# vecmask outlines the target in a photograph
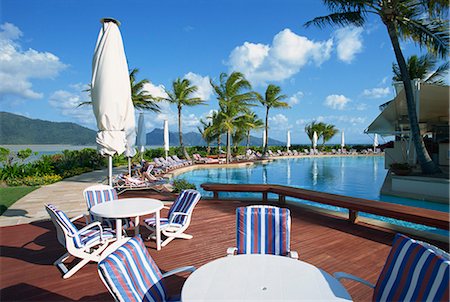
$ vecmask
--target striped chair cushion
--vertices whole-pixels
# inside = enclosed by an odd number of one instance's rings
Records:
[[[98,266],[98,270],[106,284],[114,296],[117,301],[165,301],[166,297],[166,291],[161,281],[162,275],[159,269],[149,254],[140,236],[137,236],[132,238],[100,262]]]
[[[156,228],[156,220],[153,216],[153,218],[149,218],[144,220],[145,223],[149,226],[153,228]],[[161,229],[163,229],[169,226],[169,220],[166,218],[161,218],[160,221],[160,225]],[[179,227],[183,226],[182,225],[174,223],[172,225]]]
[[[237,254],[270,254],[286,256],[290,250],[290,227],[291,225],[289,209],[267,206],[251,206],[247,207],[241,207],[236,209],[237,228]]]
[[[74,244],[77,248],[80,248],[84,246],[79,235],[78,230],[71,220],[68,217],[63,211],[55,209],[54,212],[59,220],[60,224],[66,229],[67,233],[71,236],[73,236]]]
[[[94,205],[108,201],[116,199],[118,199],[118,197],[117,193],[114,188],[105,185],[103,189],[95,189],[89,190],[89,188],[87,188],[84,192],[84,196],[87,206],[88,210],[90,210]],[[96,221],[95,217],[91,214],[90,217],[91,221]],[[95,186],[98,187],[100,186]]]
[[[91,191],[88,187],[84,192],[84,195],[88,210],[90,210],[94,205],[105,202],[118,199],[117,193],[115,189],[109,186],[105,185],[95,185]],[[100,219],[91,214],[89,216],[89,221],[92,222],[98,220],[100,220],[106,227],[111,228],[115,227],[115,219]],[[124,229],[128,229],[134,227],[134,223],[128,219],[122,219],[123,227]]]
[[[401,234],[397,234],[394,240],[393,245],[385,265],[376,284],[373,297],[373,301],[449,301],[449,276],[450,262],[448,257],[444,257],[444,253],[438,253],[416,241]]]
[[[100,243],[105,240],[112,239],[116,237],[115,231],[114,231],[110,229],[103,229],[103,231],[101,234],[100,229],[89,229],[82,232],[80,232],[79,237],[80,235],[82,245],[85,246],[92,246]],[[102,236],[99,235],[102,234]]]
[[[177,199],[173,204],[170,209],[168,214],[169,218],[169,222],[172,218],[172,215],[176,212],[180,212],[188,214],[191,214],[195,206],[201,198],[201,194],[195,190],[185,190],[180,193]],[[178,224],[183,225],[187,222],[188,217],[184,215],[177,215],[172,222]]]

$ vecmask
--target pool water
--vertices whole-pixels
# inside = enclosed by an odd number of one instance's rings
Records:
[[[384,166],[384,156],[346,156],[344,157],[321,157],[278,159],[264,163],[258,163],[237,168],[220,168],[198,169],[186,172],[175,178],[183,178],[196,185],[203,196],[212,196],[212,192],[203,191],[199,186],[203,183],[224,183],[277,184],[290,186],[324,192],[406,205],[436,210],[445,212],[449,212],[449,205],[440,203],[381,195],[379,193],[387,172]],[[428,227],[364,213],[360,213],[360,215],[403,226],[440,233],[447,235],[447,232]],[[290,200],[341,212],[348,211],[344,209],[298,199],[288,199]],[[248,197],[261,198],[261,194],[251,193],[232,193],[222,192],[221,197]],[[269,199],[277,196],[269,194]]]

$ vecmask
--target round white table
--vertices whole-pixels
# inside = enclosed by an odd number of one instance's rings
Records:
[[[145,215],[155,213],[156,225],[156,234],[157,250],[161,249],[160,219],[160,211],[163,207],[163,204],[160,200],[147,198],[124,198],[122,199],[114,200],[98,204],[92,207],[90,211],[93,215],[105,218],[111,218],[116,219],[116,234],[118,242],[122,237],[122,219],[125,218],[135,217],[135,235],[139,234],[139,217]]]
[[[182,302],[219,300],[236,301],[260,301],[264,300],[279,301],[285,300],[302,301],[320,300],[325,301],[351,301],[351,297],[338,280],[322,270],[310,264],[287,257],[270,255],[251,254],[253,255],[238,255],[221,258],[213,261],[199,268],[188,277],[182,289]]]

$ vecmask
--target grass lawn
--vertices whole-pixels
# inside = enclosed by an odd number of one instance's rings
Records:
[[[0,187],[0,216],[4,212],[5,212],[7,208],[13,204],[22,197],[38,188],[38,186],[21,186],[17,187]]]

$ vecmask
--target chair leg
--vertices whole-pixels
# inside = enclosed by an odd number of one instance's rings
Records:
[[[62,272],[64,274],[65,274],[69,271],[66,266],[65,266],[63,262],[69,258],[69,253],[66,253],[63,255],[54,262],[53,264],[59,268]]]
[[[63,276],[64,279],[70,278],[71,276],[79,270],[91,260],[89,259],[83,259],[76,265],[65,273]]]
[[[187,239],[192,239],[193,237],[193,236],[188,234],[182,233],[164,233],[163,231],[163,233],[167,238],[162,242],[161,246],[163,247],[167,245],[169,243],[174,239],[176,238]]]

